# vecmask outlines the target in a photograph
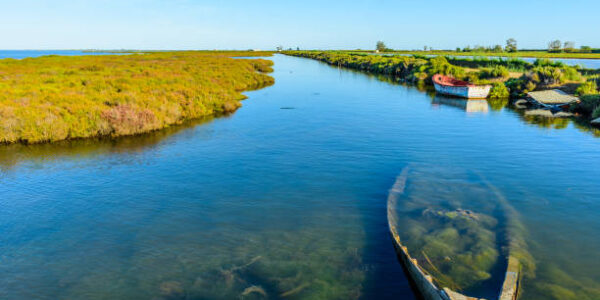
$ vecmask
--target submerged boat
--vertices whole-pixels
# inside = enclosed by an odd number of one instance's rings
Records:
[[[477,85],[464,81],[440,74],[435,74],[432,79],[435,88],[437,92],[447,95],[464,98],[471,99],[483,99],[487,98],[489,94],[491,89],[491,85]]]
[[[398,177],[388,196],[387,209],[389,230],[392,236],[397,255],[414,290],[424,300],[468,300],[483,299],[516,300],[518,295],[522,264],[520,259],[526,256],[527,251],[524,247],[522,232],[515,230],[520,227],[514,211],[497,189],[476,174],[444,169],[428,170],[418,170],[406,167]],[[465,294],[476,294],[476,298]]]

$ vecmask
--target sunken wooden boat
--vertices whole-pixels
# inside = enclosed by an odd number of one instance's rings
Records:
[[[568,109],[571,104],[580,102],[579,98],[568,94],[561,90],[557,89],[552,89],[550,90],[546,90],[531,92],[527,93],[526,101],[530,102],[533,106],[551,110],[552,111],[568,110]]]
[[[387,213],[389,229],[392,236],[397,255],[410,282],[413,289],[423,300],[469,300],[484,299],[483,297],[470,297],[465,295],[460,291],[460,287],[451,283],[450,275],[457,273],[448,273],[444,274],[441,263],[438,267],[434,266],[438,262],[432,250],[429,256],[424,252],[430,250],[423,247],[416,247],[412,243],[400,240],[403,232],[416,231],[415,235],[423,236],[430,241],[434,241],[437,236],[429,236],[425,229],[419,231],[420,224],[414,220],[404,221],[416,215],[418,218],[436,216],[460,218],[464,220],[474,220],[481,216],[482,220],[486,217],[485,213],[480,213],[463,209],[447,210],[447,203],[441,205],[429,203],[422,205],[411,201],[404,207],[409,209],[400,216],[395,209],[403,210],[401,203],[405,200],[402,196],[407,188],[407,180],[409,176],[409,170],[407,166],[401,173],[390,191],[387,204]],[[502,254],[496,253],[502,258],[498,260],[497,269],[501,272],[496,272],[496,286],[492,287],[486,284],[482,287],[489,290],[485,299],[512,300],[517,299],[520,281],[521,265],[516,256],[519,256],[519,250],[512,246],[501,247],[507,251]],[[446,264],[460,264],[459,255],[444,258]],[[495,210],[508,205],[506,199],[500,199]],[[499,192],[495,187],[491,187],[491,195]],[[499,240],[510,241],[511,237],[506,239],[499,236]],[[435,206],[446,208],[441,210],[436,210]],[[452,183],[455,178],[449,175],[449,179]],[[461,189],[461,186],[453,187],[442,187]],[[465,199],[466,204],[474,199]],[[444,228],[441,232],[448,232],[448,228]],[[457,236],[458,240],[462,240],[464,236]],[[498,224],[506,224],[498,220]],[[422,199],[424,195],[417,195]]]
[[[434,86],[437,92],[446,95],[463,98],[470,99],[483,99],[487,98],[489,94],[491,89],[491,85],[477,85],[464,81],[440,74],[435,74],[432,79]]]

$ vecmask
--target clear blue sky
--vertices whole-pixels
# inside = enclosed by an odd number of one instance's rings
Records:
[[[245,49],[249,48],[272,49],[276,46],[329,49],[372,49],[377,40],[384,40],[389,47],[400,49],[420,49],[425,45],[438,49],[480,45],[504,44],[506,39],[513,37],[518,40],[520,48],[544,48],[551,39],[575,41],[577,46],[586,45],[600,47],[600,0],[540,1],[536,0],[476,1],[404,1],[400,0],[346,1],[311,0],[301,1],[247,1],[229,0],[215,1],[181,0],[0,0],[0,49]]]

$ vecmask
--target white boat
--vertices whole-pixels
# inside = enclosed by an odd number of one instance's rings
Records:
[[[439,93],[452,96],[470,99],[483,99],[487,98],[489,94],[491,89],[491,85],[477,85],[464,81],[459,80],[451,77],[439,74],[435,74],[432,79],[436,90]]]

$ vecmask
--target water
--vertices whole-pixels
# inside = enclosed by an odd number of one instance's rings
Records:
[[[586,69],[600,69],[600,59],[585,59],[563,58],[550,58],[549,61],[558,61],[570,66],[580,66]],[[529,63],[534,63],[538,58],[524,57],[514,57],[514,58],[519,59],[525,61]],[[471,59],[476,58],[480,58],[480,56],[458,55],[452,57],[461,58],[467,58]],[[512,57],[487,56],[484,58],[493,59],[497,59],[499,58],[505,60],[512,59]],[[393,55],[412,56],[412,54],[381,54],[384,55]],[[425,55],[428,56],[437,56],[435,55]]]
[[[479,174],[495,186],[518,212],[526,231],[529,250],[535,258],[537,280],[524,280],[524,299],[549,299],[540,293],[551,291],[559,299],[584,299],[581,281],[596,289],[600,281],[600,227],[597,179],[600,175],[600,140],[575,122],[562,121],[561,125],[527,118],[494,102],[488,110],[471,109],[404,85],[396,85],[359,73],[333,68],[312,60],[278,55],[274,56],[276,85],[249,93],[243,107],[231,116],[198,122],[139,137],[30,146],[3,146],[0,150],[0,299],[128,299],[132,298],[201,299],[261,298],[265,293],[272,299],[412,299],[412,291],[397,261],[386,224],[386,194],[400,172],[407,165],[430,165]],[[594,300],[594,290],[584,291]]]
[[[21,59],[31,57],[36,57],[50,55],[72,56],[87,55],[120,55],[125,53],[96,52],[86,52],[79,50],[0,50],[0,59],[7,58]]]
[[[600,69],[600,59],[588,59],[558,58],[550,58],[549,61],[555,61],[562,62],[567,65],[572,66],[580,66],[587,69]],[[517,57],[518,59],[523,60],[529,63],[534,63],[538,58],[524,57]],[[489,56],[488,59],[497,59],[499,58],[507,60],[512,58],[509,57],[503,57]],[[470,56],[455,56],[461,58],[474,58],[476,57]]]

